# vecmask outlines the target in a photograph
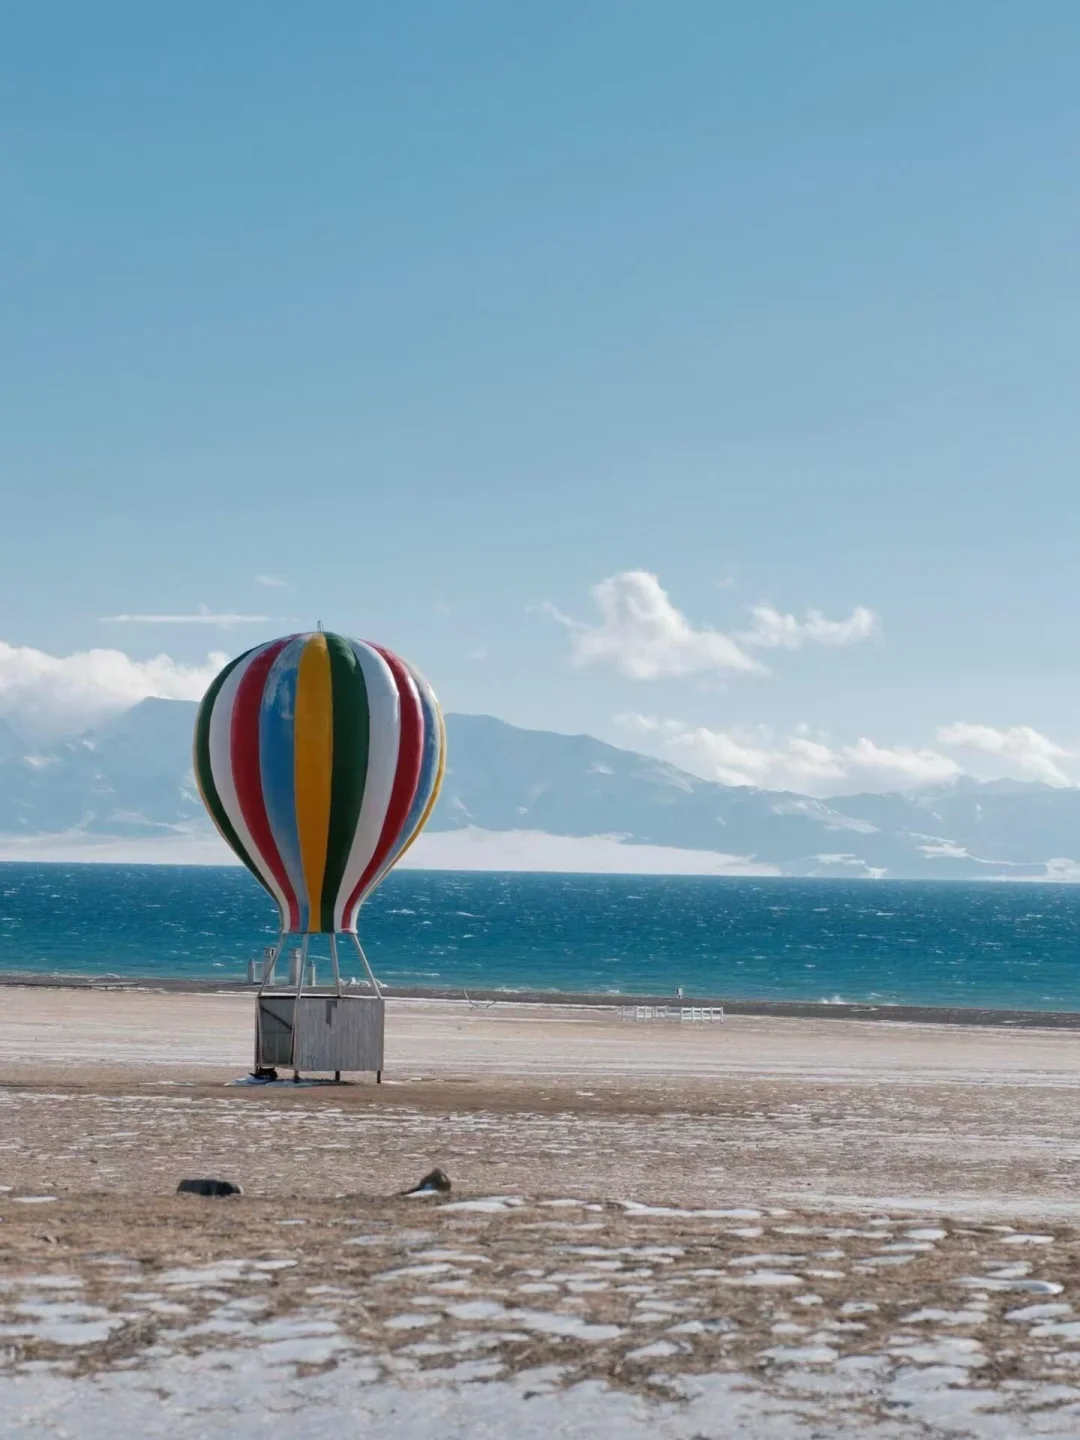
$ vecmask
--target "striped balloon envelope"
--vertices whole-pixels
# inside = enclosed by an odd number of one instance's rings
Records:
[[[253,648],[226,666],[214,680],[199,707],[194,738],[194,771],[203,801],[224,839],[278,904],[284,932],[307,934],[355,931],[358,908],[423,829],[437,798],[445,767],[445,733],[440,709],[431,688],[415,668],[382,646],[320,631],[288,636]]]

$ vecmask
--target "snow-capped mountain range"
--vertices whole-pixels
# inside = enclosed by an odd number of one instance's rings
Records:
[[[670,764],[608,745],[590,737],[520,729],[488,716],[448,715],[449,768],[444,790],[428,831],[410,855],[412,863],[444,868],[676,871],[858,877],[1080,879],[1080,791],[1012,781],[982,782],[964,779],[913,794],[861,794],[824,801],[795,793],[727,786],[690,775]],[[77,739],[34,750],[0,721],[0,858],[222,861],[230,858],[203,813],[191,774],[190,749],[194,703],[150,699]]]

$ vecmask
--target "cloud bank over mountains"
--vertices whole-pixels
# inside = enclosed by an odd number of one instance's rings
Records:
[[[765,727],[712,727],[633,710],[612,717],[617,728],[630,742],[703,778],[724,784],[795,790],[821,798],[867,791],[915,791],[961,778],[1036,780],[1057,788],[1080,784],[1080,747],[1065,746],[1025,724],[1001,727],[965,721],[942,724],[929,745],[884,744],[865,736],[843,741],[803,723],[780,735]],[[81,734],[145,699],[198,700],[229,655],[211,650],[202,662],[186,663],[162,653],[141,661],[116,648],[96,648],[61,656],[0,641],[0,720],[32,747]],[[671,604],[655,576],[628,571],[596,586],[603,620],[587,628],[570,621],[575,665],[610,664],[632,679],[662,679],[724,668],[732,646],[742,667],[757,665],[728,635],[693,627]],[[859,606],[847,621],[831,621],[811,610],[803,622],[761,605],[753,608],[757,641],[763,648],[793,648],[799,644],[853,645],[881,634],[875,616]]]
[[[1080,759],[1080,751],[1060,746],[1029,726],[1020,725],[999,729],[987,725],[959,722],[939,729],[938,738],[939,742],[998,760],[1008,773],[1018,774],[1022,778],[1039,780],[1051,785],[1069,785],[1079,783],[1059,762]]]
[[[136,660],[117,649],[97,648],[58,657],[32,647],[16,646],[0,641],[0,717],[24,738],[35,743],[78,734],[148,698],[198,700],[217,672],[230,658],[225,652],[210,652],[202,664],[184,664],[163,653],[144,661]]]
[[[650,749],[658,748],[670,760],[707,779],[730,785],[748,785],[768,789],[790,789],[821,797],[863,791],[911,790],[954,779],[963,772],[957,760],[931,749],[881,746],[864,737],[850,744],[834,744],[810,733],[808,726],[779,739],[766,730],[721,730],[632,713],[618,717],[627,734],[653,740]]]
[[[701,777],[730,785],[751,785],[769,789],[795,789],[820,798],[862,792],[914,791],[969,775],[979,779],[1035,780],[1057,788],[1080,784],[1080,751],[1067,749],[1028,726],[1001,728],[959,721],[939,728],[934,739],[941,748],[881,745],[864,736],[851,743],[838,743],[804,725],[781,737],[764,727],[716,729],[630,712],[616,717],[626,734]]]

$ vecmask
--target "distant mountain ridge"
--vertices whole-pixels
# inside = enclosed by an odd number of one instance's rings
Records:
[[[1012,781],[982,783],[966,779],[913,794],[863,794],[828,800],[706,781],[669,764],[584,737],[521,729],[491,717],[453,714],[447,717],[449,766],[444,789],[429,828],[433,832],[531,833],[565,837],[612,837],[624,847],[653,846],[733,857],[730,868],[766,866],[778,874],[958,878],[1080,878],[1080,791]],[[17,842],[29,836],[125,837],[130,840],[211,835],[190,771],[194,703],[148,699],[86,735],[33,752],[6,726],[0,725],[0,834]]]

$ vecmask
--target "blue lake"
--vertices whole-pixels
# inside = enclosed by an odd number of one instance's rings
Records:
[[[682,985],[686,994],[782,1000],[838,1000],[1057,1009],[1080,1008],[1080,886],[731,878],[489,874],[411,871],[392,874],[361,913],[361,936],[377,974],[391,984],[667,993]],[[0,863],[0,969],[236,980],[275,935],[277,912],[253,879],[241,868]],[[328,954],[320,939],[313,943],[316,956]]]

